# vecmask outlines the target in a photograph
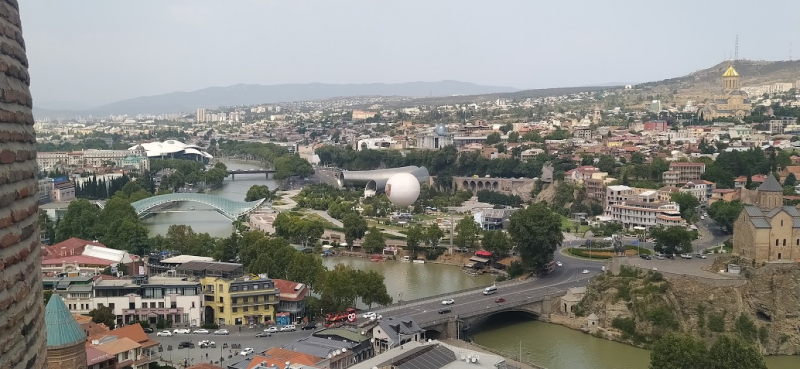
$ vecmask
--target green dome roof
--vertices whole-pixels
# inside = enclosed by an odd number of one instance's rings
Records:
[[[47,338],[47,347],[59,347],[72,345],[86,342],[86,337],[84,331],[77,322],[59,295],[54,293],[46,306],[45,319]]]

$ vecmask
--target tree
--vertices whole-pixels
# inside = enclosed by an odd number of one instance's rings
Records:
[[[513,124],[509,123],[506,123],[506,124],[502,126],[499,128],[502,133],[503,131],[503,134],[507,134],[511,131],[513,130]]]
[[[658,251],[668,254],[686,253],[690,253],[694,250],[691,241],[696,238],[696,233],[688,230],[684,227],[678,226],[673,226],[671,227],[657,227],[652,229],[651,235],[655,240],[656,244],[654,248]]]
[[[384,237],[382,233],[374,226],[369,228],[369,230],[364,237],[364,241],[362,243],[362,248],[365,252],[370,253],[376,253],[381,251],[386,246]]]
[[[306,284],[309,288],[313,289],[322,273],[326,270],[322,263],[321,258],[317,255],[295,251],[292,256],[287,275],[287,279],[300,283]]]
[[[321,275],[318,283],[320,288],[316,289],[320,296],[321,304],[326,311],[341,311],[349,307],[354,305],[358,294],[357,283],[354,283],[353,276],[356,274],[354,270],[342,264],[338,264],[331,270],[327,270]]]
[[[56,238],[55,242],[60,242],[73,237],[89,240],[97,239],[100,234],[97,226],[100,221],[100,216],[101,212],[99,208],[87,200],[83,199],[78,199],[71,202],[68,207],[66,212],[56,228]]]
[[[507,141],[510,143],[516,143],[520,141],[520,133],[515,131],[513,132],[508,133],[508,137]]]
[[[702,368],[713,369],[740,368],[767,369],[764,358],[756,348],[738,339],[725,335],[721,335],[708,351],[708,365]]]
[[[784,186],[789,186],[794,187],[797,181],[795,176],[794,173],[789,173],[784,181]]]
[[[505,232],[498,230],[494,231],[486,231],[483,233],[482,248],[488,251],[492,252],[492,254],[499,258],[508,254],[512,246],[510,241]]]
[[[417,224],[410,228],[407,234],[406,243],[407,248],[409,253],[412,258],[415,258],[417,255],[419,244],[423,241],[425,236],[423,228],[418,224]]]
[[[392,300],[391,296],[389,295],[384,281],[385,277],[376,271],[372,270],[367,271],[359,270],[355,270],[355,281],[357,285],[357,293],[363,303],[367,305],[369,310],[374,303],[385,305],[391,304]]]
[[[356,213],[347,213],[342,220],[346,242],[351,251],[352,251],[354,240],[363,238],[369,228],[365,219]]]
[[[535,273],[541,271],[553,258],[554,253],[563,240],[563,235],[561,229],[561,218],[559,214],[552,212],[544,201],[529,206],[525,209],[519,210],[513,213],[510,218],[510,223],[508,231],[514,244],[519,252],[524,266]]]
[[[636,164],[643,164],[645,160],[645,155],[639,152],[633,152],[631,155],[631,163]]]
[[[695,368],[699,369],[704,368],[707,361],[707,350],[704,342],[687,335],[672,334],[668,334],[655,342],[652,347],[649,369],[691,369]]]
[[[600,155],[597,165],[597,168],[604,172],[612,173],[616,165],[616,161],[612,156],[608,155]]]
[[[464,217],[456,224],[455,229],[456,234],[455,243],[459,248],[475,249],[478,245],[479,239],[478,237],[481,231],[481,227],[475,221],[471,216]]]
[[[277,236],[282,237],[296,243],[301,243],[304,247],[311,243],[315,242],[321,237],[324,232],[324,226],[320,220],[316,219],[308,219],[300,216],[290,215],[286,213],[280,213],[276,218],[273,224]]]
[[[717,200],[708,209],[709,216],[718,224],[725,227],[729,232],[733,232],[733,225],[743,208],[743,204],[738,200],[734,200],[729,202],[721,200]]]
[[[439,247],[438,246],[441,238],[444,237],[444,233],[435,222],[426,229],[425,234],[425,243],[429,245],[433,248]]]
[[[110,329],[114,329],[116,325],[116,316],[110,306],[100,306],[95,309],[90,311],[89,315],[94,323],[101,323],[105,325]]]
[[[501,142],[501,137],[500,133],[496,132],[492,132],[494,133],[489,134],[486,139],[485,142],[486,145],[493,145],[498,143]]]
[[[245,197],[244,201],[248,202],[257,200],[261,199],[265,199],[270,200],[272,196],[269,187],[265,185],[252,185],[248,190]]]
[[[693,222],[696,217],[696,208],[700,203],[698,199],[693,194],[686,192],[679,192],[671,193],[670,200],[678,204],[680,208],[681,217],[689,222]]]

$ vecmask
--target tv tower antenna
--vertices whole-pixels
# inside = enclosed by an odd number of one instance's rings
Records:
[[[737,33],[735,40],[735,48],[734,61],[737,61],[738,59],[738,46],[739,38]]]

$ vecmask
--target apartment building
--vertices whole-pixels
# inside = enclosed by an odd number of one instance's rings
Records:
[[[688,182],[680,188],[680,192],[690,193],[697,198],[700,203],[706,203],[709,199],[714,188],[715,187],[713,182],[701,180],[697,180],[693,181]]]
[[[583,186],[585,181],[588,179],[603,179],[608,176],[608,173],[601,171],[597,168],[593,166],[581,166],[565,173],[564,178],[565,182],[570,183],[574,185]]]
[[[587,193],[587,197],[600,201],[600,204],[604,202],[606,193],[604,185],[605,181],[604,179],[595,178],[585,179],[584,183]]]
[[[221,325],[241,325],[258,324],[275,320],[276,308],[280,301],[279,295],[280,291],[275,287],[275,283],[265,275],[255,276],[245,276],[242,264],[234,263],[192,261],[180,265],[176,269],[177,274],[186,278],[191,281],[197,281],[201,283],[204,307],[203,315],[204,321],[217,323]]]
[[[149,162],[147,154],[141,146],[136,146],[140,149],[132,150],[98,150],[94,149],[70,152],[41,152],[37,153],[37,163],[41,171],[47,171],[61,167],[78,167],[83,168],[87,167],[98,168],[103,166],[107,166],[112,164],[117,167],[130,168],[140,170],[149,170]]]
[[[95,307],[110,306],[117,317],[117,325],[129,324],[135,321],[147,321],[154,324],[160,319],[170,321],[179,326],[197,326],[201,325],[202,300],[200,283],[195,281],[186,281],[176,277],[157,277],[137,276],[130,279],[112,279],[104,280],[101,275],[96,280],[93,286],[93,303]]]
[[[678,204],[674,203],[667,203],[636,200],[629,200],[618,204],[612,205],[609,210],[610,220],[622,223],[624,227],[629,229],[640,228],[649,228],[657,226],[686,226],[685,222],[680,216],[680,209]]]
[[[706,171],[705,163],[672,162],[674,163],[670,163],[670,170],[663,173],[663,179],[666,185],[675,186],[682,185],[689,181],[700,180],[702,175]]]
[[[147,369],[151,363],[155,363],[159,359],[158,350],[159,342],[148,338],[139,323],[115,329],[116,330],[97,334],[88,338],[87,349],[92,348],[103,352],[117,359],[115,368]]]
[[[71,201],[75,199],[75,185],[66,177],[60,177],[54,179],[50,184],[50,200],[57,202],[66,202]]]

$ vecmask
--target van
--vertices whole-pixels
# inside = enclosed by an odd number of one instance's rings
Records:
[[[485,295],[489,295],[497,293],[497,289],[496,286],[493,285],[484,289],[483,294]]]

